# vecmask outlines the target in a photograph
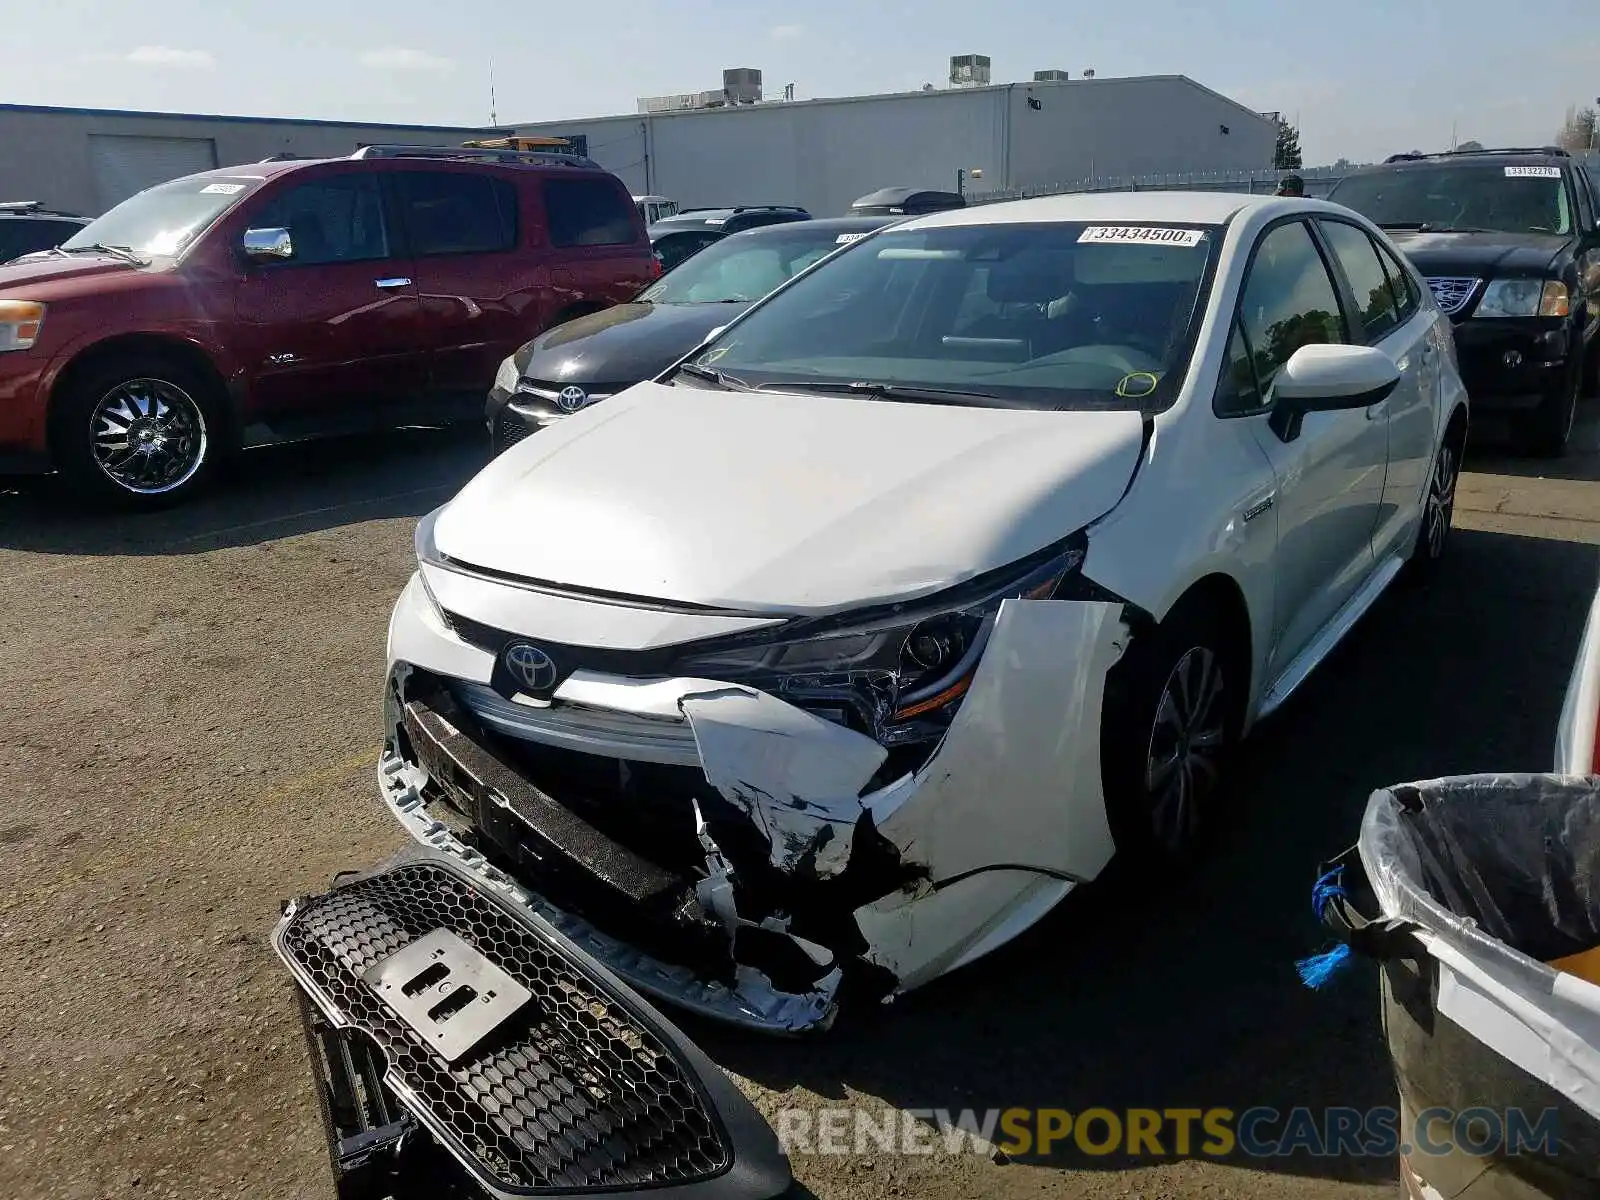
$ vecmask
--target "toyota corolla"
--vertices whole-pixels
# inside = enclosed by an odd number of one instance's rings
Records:
[[[670,370],[509,449],[417,528],[418,568],[392,615],[381,792],[414,838],[453,855],[651,995],[727,1020],[778,1032],[825,1026],[846,993],[887,999],[973,961],[1021,933],[1120,853],[1158,863],[1189,857],[1201,841],[1230,749],[1291,694],[1403,569],[1427,577],[1445,550],[1468,413],[1449,329],[1425,283],[1370,221],[1322,201],[1199,194],[1120,194],[1039,199],[925,215],[856,243],[775,291]]]

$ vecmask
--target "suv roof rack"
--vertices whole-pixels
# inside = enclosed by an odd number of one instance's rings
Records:
[[[1544,146],[1540,147],[1515,147],[1468,149],[1459,149],[1430,153],[1412,152],[1389,155],[1383,162],[1387,163],[1459,156],[1506,155],[1542,155],[1565,158],[1571,158],[1569,150],[1556,146]]]
[[[354,159],[383,158],[423,158],[448,160],[497,162],[509,165],[562,166],[592,170],[602,170],[599,164],[590,159],[572,154],[491,148],[432,146],[391,144],[373,144],[359,147],[349,158]]]
[[[41,210],[43,206],[41,201],[31,200],[27,201],[8,201],[0,202],[0,212],[31,212]]]

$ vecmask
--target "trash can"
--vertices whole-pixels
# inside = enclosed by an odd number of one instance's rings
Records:
[[[1312,897],[1317,916],[1338,938],[1332,949],[1301,963],[1302,979],[1318,988],[1354,953],[1378,962],[1383,1026],[1399,1092],[1398,1146],[1402,1179],[1416,1200],[1576,1200],[1600,1196],[1600,985],[1600,971],[1581,957],[1600,946],[1600,778],[1505,774],[1445,778],[1381,788],[1369,800],[1357,846],[1321,871]]]

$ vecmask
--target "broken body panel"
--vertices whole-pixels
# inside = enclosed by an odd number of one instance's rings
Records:
[[[457,637],[419,577],[408,586],[391,622],[389,736],[380,776],[386,800],[415,837],[451,853],[545,916],[630,983],[650,994],[717,1018],[769,1031],[798,1032],[831,1022],[845,974],[865,971],[869,989],[885,997],[919,986],[1021,934],[1079,883],[1096,877],[1113,853],[1100,779],[1100,709],[1106,674],[1126,649],[1127,627],[1117,602],[1009,599],[1002,602],[969,690],[939,744],[921,765],[869,789],[889,754],[880,742],[747,685],[697,679],[630,680],[577,671],[555,691],[549,706],[485,702],[496,656]],[[685,871],[687,900],[696,921],[721,930],[731,959],[720,979],[640,949],[626,918],[605,931],[525,878],[561,852],[562,832],[546,828],[533,862],[519,863],[470,844],[484,839],[474,808],[494,807],[524,783],[476,781],[472,798],[456,794],[454,827],[440,816],[451,805],[435,777],[458,769],[426,770],[408,705],[424,691],[418,666],[430,685],[466,699],[454,720],[481,730],[482,741],[612,758],[641,772],[650,764],[692,771],[702,786],[687,798],[700,855]],[[782,981],[744,943],[781,938],[798,956]],[[541,821],[523,810],[517,837]],[[589,849],[589,868],[618,855]],[[1005,797],[1006,820],[995,820],[995,797]],[[757,862],[744,832],[754,834],[764,861]],[[581,709],[581,735],[564,718]]]

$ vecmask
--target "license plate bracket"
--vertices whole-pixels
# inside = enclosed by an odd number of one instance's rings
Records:
[[[531,991],[450,929],[440,928],[425,934],[373,965],[363,974],[364,983],[439,1055],[452,1064],[463,1058],[497,1029],[519,1013],[532,998]]]

